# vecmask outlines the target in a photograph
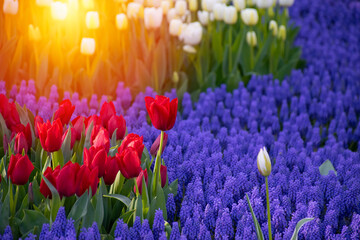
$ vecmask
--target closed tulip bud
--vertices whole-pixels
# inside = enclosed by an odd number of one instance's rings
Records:
[[[69,99],[66,99],[61,102],[59,107],[54,114],[54,120],[59,119],[62,123],[64,125],[68,124],[74,111],[75,111],[75,107],[71,102]]]
[[[146,108],[152,123],[156,129],[163,131],[166,131],[172,129],[175,123],[176,118],[177,114],[178,103],[178,99],[176,98],[171,101],[170,100],[169,98],[164,96],[156,95],[155,99],[151,97],[145,97],[145,102]]]
[[[109,135],[111,138],[113,134],[116,129],[116,140],[120,140],[124,138],[126,130],[126,123],[123,117],[124,116],[121,116],[113,115],[110,119],[108,123],[108,127]]]
[[[170,35],[175,36],[180,36],[180,35],[182,31],[182,26],[183,24],[181,20],[179,19],[172,19],[170,23],[169,30]]]
[[[289,7],[293,5],[295,0],[279,0],[279,5],[283,7]]]
[[[110,139],[108,131],[104,128],[102,127],[97,134],[92,142],[93,146],[97,148],[98,147],[104,147],[107,154],[109,152],[110,146]]]
[[[203,0],[201,1],[202,9],[207,11],[209,12],[212,12],[213,10],[214,4],[217,3],[217,0]]]
[[[56,182],[57,176],[59,175],[60,169],[60,165],[58,165],[54,170],[50,167],[49,167],[45,170],[44,175],[49,182],[57,189]],[[48,186],[42,178],[40,185],[40,191],[46,199],[48,196],[51,200],[52,197],[52,194]]]
[[[95,39],[93,38],[82,38],[81,44],[81,48],[80,51],[83,55],[87,55],[89,56],[94,54],[95,52]]]
[[[253,26],[257,24],[259,19],[258,13],[256,9],[251,8],[247,8],[241,11],[241,16],[242,20],[245,24],[249,26]]]
[[[84,165],[85,165],[91,170],[97,168],[98,170],[98,177],[100,178],[104,176],[105,172],[105,165],[107,158],[107,153],[104,146],[96,147],[92,146],[89,150],[85,148],[84,149],[84,153],[83,157]]]
[[[256,3],[257,7],[260,8],[268,8],[272,7],[273,3],[273,0],[257,0]]]
[[[170,22],[174,19],[179,19],[179,17],[176,12],[176,9],[174,8],[172,8],[168,11],[167,16],[167,21]]]
[[[90,170],[87,166],[83,165],[82,165],[79,170],[76,176],[76,195],[79,197],[84,194],[86,190],[87,190],[91,187],[92,196],[96,193],[99,180],[98,177],[98,170],[97,168]]]
[[[140,164],[141,166],[141,161],[136,150],[132,147],[128,147],[123,151],[120,152],[122,153],[117,153],[116,156],[119,168],[121,172],[121,173],[125,178],[130,179],[138,176],[142,170]]]
[[[51,14],[53,19],[56,20],[63,20],[67,17],[67,13],[68,9],[67,8],[67,4],[65,3],[60,2],[56,1],[58,2],[53,2],[51,5]]]
[[[140,159],[141,159],[144,147],[143,141],[143,137],[133,133],[130,133],[125,137],[120,146],[118,149],[118,153],[120,153],[124,151],[128,148],[132,148],[137,152],[139,160]]]
[[[278,32],[278,26],[276,21],[275,20],[271,20],[269,24],[269,29],[272,33],[272,34],[274,37],[277,36]]]
[[[247,31],[246,39],[249,46],[254,47],[257,45],[257,40],[256,33],[253,31],[249,31],[248,33]]]
[[[196,0],[189,0],[189,10],[193,12],[196,12],[198,9],[198,1]]]
[[[85,9],[90,9],[94,8],[94,0],[82,0],[82,4]]]
[[[179,82],[179,75],[176,71],[174,72],[173,73],[172,80],[175,84]]]
[[[142,4],[136,2],[132,2],[128,4],[127,9],[127,15],[129,19],[134,19],[143,18],[144,14],[144,9]]]
[[[200,11],[200,9],[197,13],[198,18],[200,22],[203,26],[206,26],[208,24],[209,20],[209,12],[205,11]]]
[[[191,54],[195,54],[197,51],[193,46],[189,45],[184,45],[183,48],[184,51]]]
[[[119,30],[127,30],[128,28],[128,20],[126,15],[122,13],[116,15],[116,25]]]
[[[108,127],[108,122],[112,116],[116,114],[116,112],[114,104],[112,101],[108,101],[110,102],[104,102],[102,106],[101,105],[100,113],[100,117],[102,121],[102,125],[106,128]]]
[[[66,196],[64,197],[69,197],[75,194],[77,189],[76,178],[80,169],[80,167],[78,163],[72,163],[70,160],[59,172],[58,176],[56,178],[56,185],[58,192],[60,196],[61,197]]]
[[[225,6],[224,13],[224,22],[228,24],[233,24],[237,22],[237,11],[235,7],[233,6],[227,6],[226,8]]]
[[[63,126],[59,118],[52,123],[51,124],[48,120],[47,122],[42,124],[43,123],[38,122],[37,125],[38,130],[39,134],[39,138],[42,146],[45,151],[49,152],[53,152],[58,151],[61,147],[62,144]]]
[[[162,22],[163,15],[162,8],[145,8],[144,13],[144,19],[145,27],[148,29],[156,29],[160,27]]]
[[[201,24],[198,22],[193,22],[189,24],[182,30],[180,37],[180,39],[185,42],[183,43],[186,45],[193,45],[191,46],[197,45],[201,42],[202,36],[202,32],[203,30]]]
[[[182,0],[178,0],[177,2],[176,0],[175,7],[177,15],[182,16],[186,13],[187,8],[187,4],[186,1]]]
[[[99,16],[98,12],[94,11],[90,11],[86,13],[86,25],[88,29],[98,29],[100,25]]]
[[[17,14],[19,5],[18,0],[4,0],[3,7],[3,12],[6,14],[16,15]]]
[[[286,40],[286,27],[283,25],[282,24],[279,28],[278,38],[281,40],[284,40],[282,41]]]
[[[163,14],[166,15],[171,7],[171,5],[170,1],[164,0],[166,1],[161,1],[160,6],[162,9]]]
[[[156,155],[159,149],[160,143],[161,134],[160,133],[152,145],[150,150],[150,154],[153,156],[157,156]],[[167,143],[168,138],[168,134],[165,132],[164,131],[163,143],[162,148],[162,150],[161,155],[164,151]]]
[[[39,6],[48,7],[50,7],[52,3],[52,0],[36,0],[36,4]]]
[[[10,159],[7,176],[8,175],[9,176],[13,184],[18,185],[24,185],[29,179],[30,175],[34,168],[33,164],[32,164],[27,155],[22,156],[21,154],[16,154],[18,155],[12,155]]]
[[[267,151],[265,147],[263,147],[259,152],[257,158],[257,166],[260,173],[262,175],[265,177],[269,176],[271,172],[271,161]]]
[[[140,194],[142,194],[142,181],[144,177],[146,185],[148,184],[148,176],[147,169],[144,170],[142,170],[136,179],[136,181],[138,188]],[[136,186],[134,186],[134,191],[136,194]]]
[[[15,137],[14,148],[14,152],[17,154],[22,154],[23,149],[27,154],[29,147],[26,138],[23,132],[18,132]]]
[[[162,189],[166,184],[167,180],[167,167],[163,165],[161,165],[160,170],[161,181],[161,185]]]
[[[226,6],[225,4],[221,3],[215,3],[213,8],[213,12],[215,20],[220,21],[224,19],[224,13]]]
[[[238,11],[240,11],[246,8],[246,4],[245,0],[234,0],[233,3],[235,7],[237,10]]]
[[[29,26],[29,30],[28,32],[29,36],[29,40],[32,41],[36,42],[40,40],[41,39],[41,35],[40,32],[39,27],[34,27],[31,23]]]
[[[103,177],[104,181],[106,185],[112,185],[116,178],[116,176],[119,171],[119,167],[117,162],[116,157],[114,157],[108,156],[106,161],[105,168],[105,173]]]

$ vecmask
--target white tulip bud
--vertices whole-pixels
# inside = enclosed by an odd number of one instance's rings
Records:
[[[189,45],[184,45],[183,48],[184,51],[191,54],[195,54],[196,52],[196,50],[193,46]]]
[[[189,10],[193,12],[196,12],[198,9],[198,1],[196,0],[189,0]]]
[[[260,173],[262,175],[265,177],[269,176],[271,172],[271,161],[267,151],[265,147],[263,147],[259,152],[257,158],[257,166]]]
[[[80,50],[82,54],[87,55],[93,55],[95,51],[95,39],[91,38],[82,38],[81,45],[81,50]]]
[[[162,8],[145,8],[144,13],[144,17],[145,27],[148,29],[155,29],[160,27],[162,22],[163,15]]]
[[[273,0],[257,0],[256,3],[257,7],[260,8],[269,8],[273,6]]]
[[[36,0],[36,4],[39,6],[50,7],[52,3],[52,0]]]
[[[177,15],[182,16],[186,13],[187,8],[187,4],[186,1],[182,0],[178,0],[177,2],[176,0],[175,7]]]
[[[222,3],[215,3],[213,7],[213,12],[215,20],[220,21],[224,19],[224,10],[225,12],[226,5]]]
[[[255,32],[253,31],[249,31],[248,33],[247,31],[246,39],[249,46],[254,47],[257,45],[257,37]]]
[[[275,20],[271,20],[269,24],[269,29],[272,33],[273,36],[277,36],[278,32],[278,26],[276,21]]]
[[[241,16],[242,20],[245,24],[249,26],[253,26],[256,25],[259,19],[259,16],[257,10],[252,8],[247,8],[241,11]]]
[[[293,5],[295,0],[279,0],[279,5],[285,7],[289,7]]]
[[[214,4],[218,2],[217,0],[202,0],[201,5],[202,3],[202,10],[207,10],[205,11],[212,12],[213,10],[213,8]]]
[[[53,2],[51,5],[51,14],[53,19],[58,20],[64,20],[67,16],[67,5],[66,3],[58,2]]]
[[[234,0],[233,3],[237,10],[238,11],[240,11],[246,8],[246,4],[245,0]]]
[[[3,7],[3,12],[6,14],[16,15],[17,14],[19,5],[18,0],[4,0]]]
[[[184,41],[185,45],[196,45],[200,43],[202,38],[202,32],[203,30],[201,24],[198,22],[193,22],[189,24],[183,29],[181,34],[180,37],[181,40]]]
[[[226,8],[225,6],[224,13],[224,22],[228,24],[233,24],[237,22],[237,11],[235,7],[233,6],[227,6]]]
[[[144,13],[144,9],[142,4],[135,2],[130,2],[127,7],[127,16],[130,20],[131,19],[143,18]]]
[[[209,20],[209,12],[205,11],[200,11],[200,9],[197,13],[198,18],[200,22],[203,26],[206,26],[208,24]]]
[[[166,15],[168,12],[171,6],[170,1],[164,0],[166,1],[161,1],[160,8],[161,6],[164,15]]]
[[[183,24],[180,19],[172,19],[169,26],[169,31],[170,35],[175,36],[180,36],[182,29]]]
[[[126,30],[128,27],[128,20],[126,15],[122,13],[116,15],[116,25],[119,30]]]
[[[90,11],[86,13],[86,25],[88,29],[98,29],[100,25],[99,16],[98,12],[94,11]]]
[[[167,16],[167,21],[170,22],[172,21],[170,20],[176,19],[180,18],[179,17],[176,12],[176,9],[174,8],[172,8],[168,11]]]
[[[282,24],[279,28],[278,38],[282,40],[286,40],[286,27],[283,25]]]

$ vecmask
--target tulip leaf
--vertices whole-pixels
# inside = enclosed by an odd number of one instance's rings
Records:
[[[174,181],[169,185],[168,186],[168,187],[164,189],[164,192],[167,199],[168,194],[172,193],[175,197],[177,195],[178,185],[178,179],[177,179]]]
[[[72,220],[76,221],[80,219],[86,215],[88,207],[87,206],[89,202],[89,193],[87,190],[83,195],[79,197],[71,209],[70,213],[69,213],[68,217],[74,219]]]
[[[10,133],[9,129],[8,129],[5,121],[1,113],[0,114],[0,123],[3,136],[4,134],[7,138],[10,137]],[[3,140],[2,138],[1,140]]]
[[[142,199],[140,195],[136,197],[135,204],[135,210],[136,216],[139,216],[141,221],[143,220],[143,212]]]
[[[298,238],[298,234],[302,226],[308,222],[313,220],[315,218],[303,218],[303,219],[299,221],[296,225],[294,232],[291,238],[291,240],[297,240]]]
[[[111,147],[109,151],[109,155],[113,157],[116,155],[118,148],[118,146],[116,145],[112,147]]]
[[[264,240],[264,236],[261,228],[255,215],[248,196],[246,193],[247,200],[251,213],[255,227],[257,238],[259,240]]]
[[[111,147],[114,147],[118,144],[116,144],[117,136],[116,137],[117,133],[117,130],[119,129],[116,128],[113,133],[111,139]]]
[[[100,228],[102,225],[103,220],[104,216],[104,212],[103,195],[105,186],[105,182],[104,182],[103,178],[101,178],[101,182],[99,187],[99,191],[96,195],[96,201],[95,216],[95,220],[97,223]]]
[[[141,194],[142,200],[142,208],[143,216],[146,216],[149,210],[149,203],[150,203],[148,194],[147,187],[144,176],[142,179],[142,196]]]
[[[52,153],[51,155],[53,163],[53,167],[55,167],[59,165],[62,167],[64,166],[64,157],[61,149],[57,151]]]
[[[58,192],[54,186],[51,183],[45,176],[42,176],[43,179],[47,185],[50,190],[52,195],[51,204],[51,210],[50,221],[52,222],[55,220],[56,216],[61,204],[60,201],[60,197]]]
[[[66,164],[71,158],[71,129],[69,128],[66,135],[61,147],[61,149],[63,156],[64,160],[64,164]]]
[[[337,172],[334,167],[330,160],[327,160],[319,166],[319,170],[321,175],[326,176],[328,175],[330,171],[333,171],[337,177]]]
[[[9,225],[9,221],[10,207],[10,201],[9,192],[8,192],[3,202],[0,201],[0,229],[5,229],[6,226]]]
[[[42,212],[35,210],[24,209],[23,212],[24,212],[24,216],[20,223],[19,227],[21,234],[25,234],[32,230],[37,226],[41,226],[46,223],[49,223],[49,220],[44,216]]]
[[[84,147],[85,148],[89,149],[91,145],[90,142],[91,134],[94,126],[94,122],[92,120],[91,122],[87,129],[85,138]]]
[[[89,227],[94,223],[95,219],[95,213],[96,215],[94,208],[92,204],[88,204],[85,206],[79,206],[80,208],[83,207],[84,209],[85,214],[82,218],[82,227],[88,228]],[[88,192],[86,192],[82,195],[87,195],[88,197]],[[99,226],[98,224],[98,227],[101,227],[101,225]]]
[[[130,211],[124,213],[124,214],[120,216],[120,219],[123,219],[124,223],[130,223],[128,222],[132,219],[131,218],[135,212],[135,209],[131,210],[128,210]],[[116,222],[115,223],[116,225]]]
[[[123,195],[119,194],[110,194],[106,195],[102,195],[105,197],[113,198],[118,200],[123,203],[124,203],[128,208],[131,202],[131,200],[127,197]]]

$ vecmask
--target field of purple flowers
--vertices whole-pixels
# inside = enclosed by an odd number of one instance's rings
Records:
[[[296,42],[302,49],[307,65],[303,71],[295,71],[281,83],[269,76],[253,76],[246,88],[242,83],[232,93],[226,92],[225,86],[200,94],[198,102],[192,102],[189,94],[184,95],[177,121],[173,129],[168,132],[169,138],[163,157],[167,162],[169,182],[179,178],[178,194],[174,197],[170,195],[167,202],[168,220],[173,229],[169,239],[256,239],[256,234],[246,198],[247,194],[267,240],[266,200],[264,179],[257,170],[256,157],[260,148],[265,145],[273,162],[272,172],[269,179],[272,226],[275,239],[290,239],[297,222],[304,217],[316,218],[300,230],[299,239],[360,239],[360,26],[360,2],[348,0],[339,1],[329,0],[320,1],[298,0],[290,10],[291,19],[301,28]],[[120,83],[117,90],[117,97],[114,101],[117,112],[125,116],[129,131],[144,136],[145,147],[149,148],[160,132],[147,123],[144,96],[156,96],[151,88],[132,99],[130,92]],[[34,82],[22,83],[19,93],[15,87],[8,96],[48,120],[57,107],[58,95],[54,86],[48,100],[44,97],[36,100]],[[116,239],[166,239],[162,214],[157,212],[152,228],[146,220],[141,224],[139,219],[130,229],[120,219],[114,234]],[[64,212],[60,210],[57,219],[51,229],[45,224],[39,239],[61,238],[72,239],[76,236],[71,220],[66,221]],[[76,107],[74,116],[95,114],[106,99],[104,96],[99,102],[95,95],[89,103],[75,95],[68,96]],[[79,239],[100,239],[99,229],[95,226],[81,231]],[[325,160],[330,160],[336,171],[324,176],[320,174],[319,167]],[[1,239],[12,238],[8,228]],[[170,98],[176,97],[175,92],[168,94]]]

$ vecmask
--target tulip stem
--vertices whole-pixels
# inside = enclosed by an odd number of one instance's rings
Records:
[[[155,175],[155,188],[153,189],[154,191],[154,195],[156,195],[157,190],[159,183],[161,184],[160,168],[161,162],[162,144],[163,146],[164,131],[161,131],[160,144],[156,158],[155,163],[155,169],[154,167]]]
[[[16,208],[18,196],[19,194],[19,187],[20,186],[16,185],[16,190],[15,194],[14,201],[12,201],[12,188],[13,186],[10,182],[10,206],[11,216],[13,216],[14,218],[15,214]]]
[[[231,73],[232,67],[232,26],[230,26],[229,29],[228,41],[229,45],[229,74]]]
[[[271,218],[270,209],[269,198],[268,181],[268,177],[265,177],[266,190],[266,194],[267,208],[268,225],[269,240],[272,240],[271,223]]]

